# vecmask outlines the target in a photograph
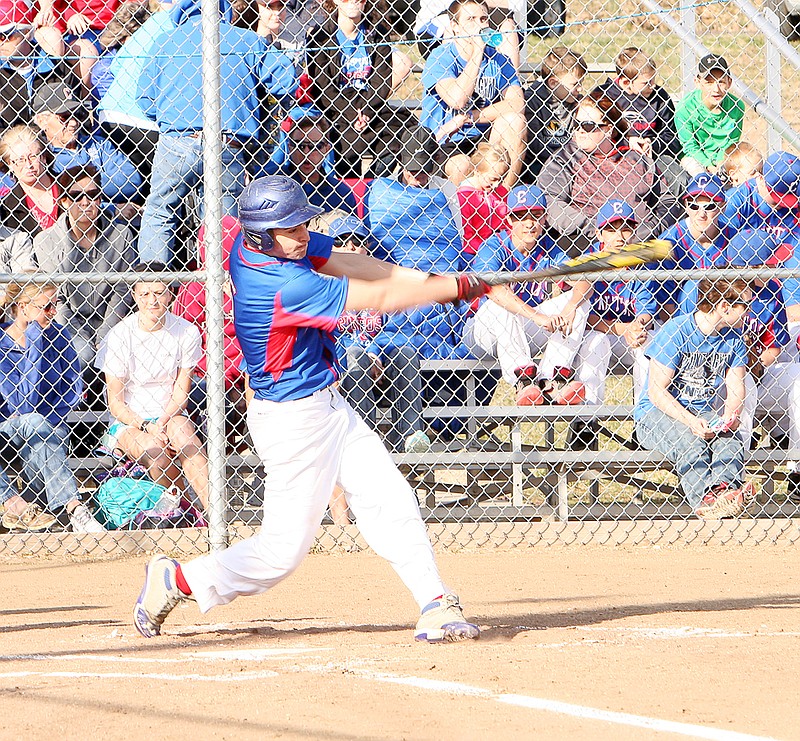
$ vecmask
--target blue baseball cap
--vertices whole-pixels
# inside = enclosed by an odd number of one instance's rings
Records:
[[[738,232],[732,237],[726,248],[726,260],[731,266],[742,267],[754,267],[773,263],[778,245],[775,237],[765,230],[748,229]]]
[[[334,239],[343,235],[352,234],[364,237],[370,237],[370,233],[361,220],[354,216],[345,216],[332,221],[329,227],[328,235]]]
[[[798,185],[800,185],[800,158],[785,151],[772,153],[765,161],[763,167],[763,176],[766,187],[771,197],[776,201],[778,206],[786,208],[796,208],[798,204]]]
[[[716,202],[722,202],[726,201],[724,184],[718,176],[707,173],[700,173],[692,178],[688,184],[684,199],[694,198],[704,196]]]
[[[510,212],[535,210],[546,211],[547,206],[546,197],[542,190],[536,186],[532,185],[522,185],[512,189],[507,198],[507,205]]]
[[[611,199],[602,205],[596,216],[595,224],[597,229],[602,229],[609,224],[619,220],[631,222],[635,224],[639,221],[633,208],[626,201],[618,199]]]

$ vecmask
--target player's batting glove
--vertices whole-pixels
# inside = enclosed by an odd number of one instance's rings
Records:
[[[456,301],[471,301],[479,298],[485,295],[491,291],[492,287],[477,275],[472,273],[463,273],[456,276],[458,292]]]

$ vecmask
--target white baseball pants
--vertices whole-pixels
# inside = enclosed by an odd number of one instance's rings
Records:
[[[361,419],[332,386],[303,399],[288,402],[252,401],[248,411],[248,423],[255,447],[266,472],[262,528],[258,534],[223,551],[205,555],[183,565],[182,570],[202,613],[241,596],[263,593],[290,575],[299,565],[313,543],[335,485],[340,483],[358,527],[369,545],[392,565],[421,608],[447,591],[440,578],[427,532],[419,511],[417,497],[394,464],[379,437]]]

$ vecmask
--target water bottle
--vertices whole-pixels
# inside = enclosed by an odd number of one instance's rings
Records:
[[[502,33],[488,27],[481,30],[480,36],[486,46],[489,46],[494,48],[498,48],[502,42],[503,38]]]
[[[154,515],[167,516],[178,510],[180,503],[180,496],[175,487],[170,486],[163,493],[151,511]]]

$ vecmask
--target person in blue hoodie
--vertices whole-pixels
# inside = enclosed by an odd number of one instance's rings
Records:
[[[3,506],[2,525],[11,530],[43,530],[56,523],[55,513],[66,512],[74,532],[101,533],[105,530],[91,515],[87,507],[81,502],[76,483],[67,463],[67,414],[82,401],[83,385],[79,362],[67,331],[53,320],[58,302],[56,285],[11,284],[7,288],[4,303],[13,320],[0,326],[0,456],[5,462],[10,453],[18,456],[22,462],[24,475],[30,491],[43,491],[47,499],[47,513],[35,502],[29,502],[14,490],[4,470],[0,469],[0,502]]]
[[[202,36],[199,1],[181,0],[170,11],[174,27],[161,36],[154,46],[138,80],[137,101],[148,118],[158,124],[160,134],[153,165],[151,188],[143,213],[138,248],[141,261],[171,262],[181,204],[192,188],[202,189],[203,166],[202,151]],[[245,146],[259,135],[260,123],[258,88],[262,86],[277,99],[292,94],[297,86],[297,74],[291,59],[253,31],[231,25],[231,12],[226,0],[220,0],[220,52],[222,151],[223,212],[236,215],[236,200],[245,185]]]

